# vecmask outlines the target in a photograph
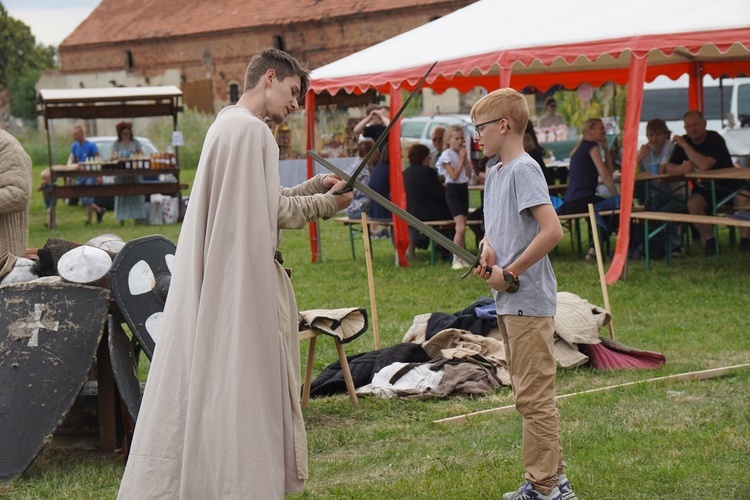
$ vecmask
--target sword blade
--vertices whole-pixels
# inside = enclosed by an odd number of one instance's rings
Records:
[[[426,224],[372,189],[355,179],[353,183],[354,186],[372,199],[376,201],[391,212],[397,215],[403,219],[410,225],[432,239],[446,249],[466,262],[474,268],[478,261],[478,257],[454,242],[432,227]],[[337,167],[310,149],[308,153],[313,159],[333,172],[343,179],[348,180],[354,179]]]
[[[359,175],[368,163],[374,153],[388,137],[390,131],[416,93],[420,90],[425,81],[436,65],[437,60],[428,70],[419,81],[413,90],[393,117],[384,131],[378,138],[376,142],[353,173],[346,185],[336,193],[339,194],[346,192],[351,191],[354,185],[355,180],[359,180]]]

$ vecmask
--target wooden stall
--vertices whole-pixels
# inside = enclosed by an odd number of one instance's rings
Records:
[[[49,122],[55,119],[120,119],[142,117],[173,116],[173,129],[177,130],[178,113],[183,110],[181,102],[182,92],[177,86],[157,86],[150,87],[83,88],[79,89],[39,89],[37,98],[38,114],[43,117],[47,134],[49,163],[52,171],[51,212],[51,227],[56,228],[55,200],[60,198],[95,197],[126,195],[155,194],[159,193],[179,197],[181,205],[181,185],[179,181],[179,148],[175,146],[173,155],[166,154],[129,161],[111,161],[105,160],[68,165],[54,165],[52,151]],[[161,180],[139,183],[124,183],[88,185],[58,185],[56,180],[60,178],[101,177],[105,176],[136,177],[144,175],[154,176]]]

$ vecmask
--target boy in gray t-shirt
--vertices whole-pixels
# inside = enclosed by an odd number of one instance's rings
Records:
[[[556,363],[553,353],[554,316],[556,309],[557,284],[548,256],[563,236],[559,219],[551,204],[547,186],[541,170],[523,148],[523,136],[529,116],[528,106],[524,97],[514,89],[499,89],[481,98],[472,108],[471,117],[476,129],[476,136],[486,156],[500,154],[501,163],[486,172],[484,205],[486,233],[479,265],[474,272],[487,280],[493,292],[517,409],[523,418],[522,459],[526,481],[519,489],[503,496],[510,499],[546,499],[576,498],[563,471],[562,451],[554,386]]]

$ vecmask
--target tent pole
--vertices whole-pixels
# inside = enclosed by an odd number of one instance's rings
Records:
[[[403,174],[401,140],[401,122],[394,124],[389,133],[388,143],[389,157],[389,176],[391,196],[391,201],[402,208],[406,209],[406,198],[403,180]],[[396,265],[400,267],[408,267],[409,263],[405,256],[409,240],[408,224],[398,217],[393,216],[393,237],[395,248],[395,254]],[[390,106],[391,120],[402,106],[402,89],[391,86],[390,94]]]
[[[615,252],[606,275],[606,284],[614,284],[621,276],[626,264],[630,235],[630,218],[631,214],[637,161],[638,132],[643,96],[643,89],[648,62],[646,53],[640,54],[632,53],[627,93],[627,102],[622,146],[623,150],[620,191],[621,199],[619,223]]]
[[[305,108],[307,128],[307,138],[306,142],[307,150],[315,150],[315,93],[312,91],[308,91],[305,97]],[[315,263],[321,261],[322,257],[320,247],[320,233],[317,221],[313,221],[309,223],[309,235],[311,251],[311,262]],[[307,179],[314,177],[314,165],[311,157],[307,155]]]

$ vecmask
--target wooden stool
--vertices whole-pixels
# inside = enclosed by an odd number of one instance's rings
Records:
[[[309,340],[306,371],[305,376],[301,406],[304,410],[307,406],[310,395],[312,372],[314,361],[314,356],[317,337],[324,334],[312,329],[304,329],[299,332],[299,340]],[[334,340],[344,376],[348,394],[352,403],[355,408],[359,408],[358,400],[349,366],[343,347],[338,338],[333,337],[326,335]]]

